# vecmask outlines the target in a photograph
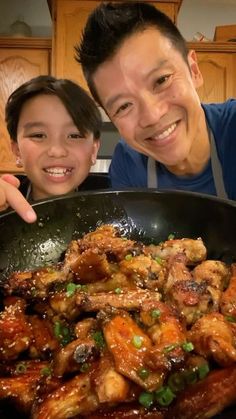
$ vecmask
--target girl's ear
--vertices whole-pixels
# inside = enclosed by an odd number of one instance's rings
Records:
[[[194,50],[190,50],[188,54],[188,62],[193,82],[196,89],[202,86],[203,82],[203,78],[198,65],[196,52]]]
[[[20,151],[18,145],[18,143],[14,141],[11,141],[11,145],[12,151],[16,158],[16,165],[17,167],[22,168],[23,166],[21,158]]]
[[[17,157],[21,156],[20,155],[19,146],[18,148],[18,143],[15,141],[11,141],[11,146],[13,154]]]

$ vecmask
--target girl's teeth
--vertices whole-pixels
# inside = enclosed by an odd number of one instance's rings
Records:
[[[63,176],[71,171],[71,170],[63,168],[49,168],[44,170],[50,175],[58,177]]]
[[[161,140],[165,139],[167,137],[173,132],[176,127],[177,124],[175,123],[173,124],[172,124],[169,128],[164,131],[159,135],[156,138],[156,139]]]

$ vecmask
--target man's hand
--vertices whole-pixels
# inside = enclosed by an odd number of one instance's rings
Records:
[[[0,179],[0,212],[10,207],[16,211],[26,222],[31,223],[36,222],[37,216],[35,212],[31,206],[24,197],[18,189],[20,185],[19,180],[14,176],[10,174],[3,174]]]

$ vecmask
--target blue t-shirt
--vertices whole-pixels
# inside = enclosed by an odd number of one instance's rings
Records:
[[[208,125],[213,134],[219,159],[221,164],[225,189],[229,199],[236,200],[236,100],[232,99],[223,103],[211,104],[204,104],[203,107]],[[134,150],[130,147],[121,138],[115,149],[109,171],[113,188],[138,187],[143,188],[147,188],[147,165],[148,157]],[[201,173],[191,176],[177,176],[173,174],[162,164],[156,162],[158,173],[158,189],[173,189],[204,193],[212,195],[217,195],[212,172],[211,162],[210,160]]]

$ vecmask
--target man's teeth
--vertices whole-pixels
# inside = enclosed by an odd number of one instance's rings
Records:
[[[50,175],[58,177],[63,176],[71,172],[71,169],[63,168],[48,168],[44,170]]]
[[[162,140],[169,136],[174,130],[176,128],[177,124],[175,123],[173,123],[170,127],[157,136],[155,138],[159,140]]]

